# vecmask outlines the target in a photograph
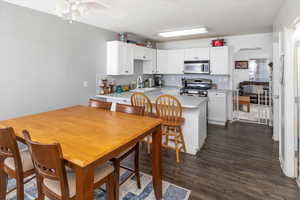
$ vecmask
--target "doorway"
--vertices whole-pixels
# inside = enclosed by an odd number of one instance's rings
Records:
[[[273,110],[272,85],[272,74],[273,69],[272,64],[268,58],[269,56],[260,48],[256,48],[252,49],[246,48],[248,49],[241,49],[234,55],[235,65],[233,79],[234,90],[233,95],[233,120],[238,121],[242,121],[272,126],[273,119],[272,114]],[[237,62],[241,62],[246,63],[247,66],[241,69],[237,66]]]

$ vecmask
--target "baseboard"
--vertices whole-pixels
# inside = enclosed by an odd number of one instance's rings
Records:
[[[215,125],[226,126],[226,122],[214,121],[208,120],[208,123],[211,124]]]

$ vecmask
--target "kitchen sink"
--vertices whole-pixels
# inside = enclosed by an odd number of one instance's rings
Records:
[[[133,92],[139,92],[143,93],[155,91],[159,90],[159,88],[137,88],[133,90],[130,91]]]

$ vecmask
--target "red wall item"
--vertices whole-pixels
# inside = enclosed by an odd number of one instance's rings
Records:
[[[225,40],[223,39],[217,39],[212,41],[212,46],[215,47],[224,46],[225,44]]]

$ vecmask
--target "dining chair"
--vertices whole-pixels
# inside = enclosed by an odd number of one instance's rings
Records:
[[[89,107],[98,108],[106,110],[111,110],[112,103],[111,102],[107,102],[99,100],[93,99],[89,99]]]
[[[162,125],[162,135],[165,136],[165,141],[163,145],[163,146],[167,148],[174,149],[176,152],[176,162],[179,163],[180,161],[179,154],[182,149],[185,153],[186,151],[186,147],[182,130],[181,126],[182,126],[184,122],[184,118],[182,118],[182,109],[181,104],[177,98],[173,96],[169,95],[162,95],[156,98],[156,110],[158,117],[162,119],[163,120]],[[169,141],[173,142],[175,143],[175,147],[169,145]]]
[[[33,161],[37,176],[38,200],[43,200],[47,197],[54,200],[75,200],[76,196],[76,175],[71,168],[66,169],[61,147],[59,143],[49,144],[42,144],[32,141],[30,135],[28,131],[24,130],[23,133],[26,142],[29,148]],[[110,200],[114,199],[115,195],[114,174],[114,167],[108,164],[104,164],[94,169],[94,188],[97,188],[106,183],[106,190],[108,198]]]
[[[136,92],[131,95],[131,105],[133,106],[137,106],[144,107],[144,115],[147,116],[151,117],[155,117],[154,113],[153,115],[153,110],[151,101],[150,100],[144,93]],[[147,147],[147,152],[150,153],[151,138],[151,134],[144,139],[145,143],[146,141]]]
[[[0,200],[6,200],[6,195],[16,189],[17,200],[24,200],[24,184],[30,181],[34,178],[35,171],[29,151],[27,150],[20,151],[18,147],[17,142],[16,136],[13,128],[9,127],[10,128],[1,128],[0,131],[0,185],[1,189],[0,194]],[[8,176],[12,178],[16,179],[16,188],[11,189],[7,192],[7,184]]]
[[[116,197],[119,197],[119,187],[124,183],[133,175],[135,175],[138,187],[140,190],[141,186],[139,170],[139,143],[136,143],[121,153],[111,160],[113,163],[115,168],[116,178]],[[116,112],[120,112],[130,114],[139,115],[143,115],[144,113],[144,107],[138,106],[134,106],[116,103]],[[134,169],[131,169],[125,166],[121,166],[121,161],[122,161],[129,156],[129,155],[134,152]],[[132,175],[127,177],[127,178],[120,183],[120,170],[122,168],[132,172]]]

